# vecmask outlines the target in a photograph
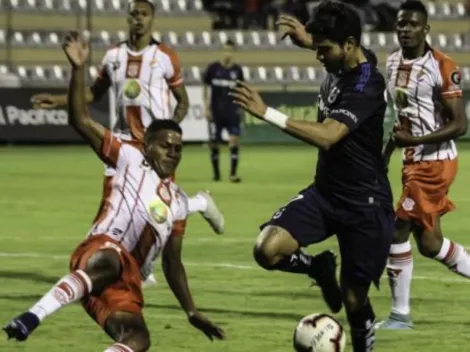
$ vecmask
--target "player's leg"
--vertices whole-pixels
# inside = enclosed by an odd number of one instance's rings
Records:
[[[293,273],[306,274],[316,281],[320,287],[325,300],[332,311],[337,313],[341,308],[341,298],[338,284],[336,278],[336,258],[332,252],[326,251],[316,256],[307,255],[299,247],[322,241],[332,234],[323,220],[322,208],[324,205],[318,193],[314,188],[310,187],[302,192],[273,215],[269,221],[261,226],[262,230],[254,247],[254,257],[257,263],[266,270],[276,270]]]
[[[115,343],[106,349],[105,352],[144,352],[150,350],[150,335],[143,316],[138,314],[127,312],[115,312],[110,314],[105,323],[104,329],[107,333],[115,342]]]
[[[91,294],[95,294],[99,293],[118,280],[121,274],[121,262],[118,247],[112,244],[108,245],[102,240],[101,236],[92,237],[79,246],[72,256],[72,260],[80,261],[82,265],[71,266],[71,272],[62,278],[32,307],[26,312],[20,315],[14,319],[3,328],[7,333],[9,338],[14,338],[20,341],[24,341],[39,325],[43,320],[65,306],[78,301]]]
[[[240,142],[241,124],[241,119],[239,115],[237,115],[230,118],[227,128],[229,135],[229,144],[231,165],[230,168],[230,181],[233,183],[237,183],[241,182],[241,178],[238,175],[238,171],[239,155],[240,145],[239,140]]]
[[[434,229],[429,229],[422,227],[418,227],[413,231],[420,253],[424,256],[436,260],[446,266],[450,270],[458,274],[467,278],[470,278],[470,256],[462,245],[444,237],[441,229],[440,216],[436,216],[435,221]]]
[[[213,174],[213,181],[220,181],[221,177],[220,172],[220,164],[219,159],[220,153],[220,149],[219,147],[222,140],[222,128],[218,122],[218,119],[213,121],[209,122],[209,140],[210,156]],[[218,116],[213,116],[214,120]]]
[[[372,282],[378,287],[381,276],[385,268],[394,232],[394,211],[378,206],[344,212],[336,212],[336,218],[339,224],[337,234],[342,258],[341,273],[341,292],[347,316],[351,329],[351,339],[354,352],[368,352],[373,350],[375,336],[375,315],[368,294]]]
[[[413,267],[413,260],[410,240],[409,239],[412,225],[409,221],[397,218],[395,224],[395,231],[387,265],[387,272],[391,294],[391,311],[390,315],[387,319],[376,324],[376,329],[409,329],[414,326],[411,319],[410,296]]]

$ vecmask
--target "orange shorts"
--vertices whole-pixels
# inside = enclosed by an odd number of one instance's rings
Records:
[[[72,255],[70,262],[70,270],[73,271],[80,269],[85,270],[88,259],[95,253],[104,248],[110,248],[115,249],[120,252],[122,271],[120,280],[109,286],[99,295],[90,295],[82,300],[82,304],[86,311],[100,326],[104,327],[107,319],[109,315],[115,312],[128,312],[141,315],[144,301],[141,286],[142,279],[139,266],[135,260],[124,247],[106,235],[91,236],[79,245]]]
[[[452,160],[436,161],[422,161],[403,165],[402,176],[402,180],[403,188],[401,197],[397,205],[396,216],[401,219],[414,222],[424,227],[426,231],[434,230],[436,222],[436,217],[444,214],[455,209],[454,205],[448,197],[449,188],[456,176],[458,164],[457,159]]]

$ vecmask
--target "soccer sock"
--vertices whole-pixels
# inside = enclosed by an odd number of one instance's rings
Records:
[[[375,315],[369,300],[368,300],[366,304],[359,310],[355,312],[347,312],[348,319],[351,329],[351,339],[353,347],[353,352],[372,352],[375,340],[375,332],[374,328],[375,320]]]
[[[218,147],[214,148],[211,148],[211,159],[213,170],[213,174],[215,179],[220,179],[219,157],[219,152],[220,152]]]
[[[313,256],[309,255],[305,253],[299,249],[294,254],[285,257],[280,260],[273,268],[273,269],[285,272],[295,273],[302,274],[308,274],[310,270],[312,263]]]
[[[105,352],[135,352],[131,348],[121,343],[115,343],[104,351]]]
[[[38,317],[40,321],[57,311],[64,306],[79,300],[90,293],[92,289],[92,282],[88,275],[83,270],[78,270],[72,273],[71,273],[64,277],[45,295],[32,307],[29,311]]]
[[[198,194],[188,199],[188,212],[191,213],[199,212],[203,212],[207,210],[208,203],[206,198]]]
[[[410,241],[399,244],[394,244],[391,246],[387,269],[392,298],[392,305],[391,312],[396,314],[405,315],[410,314],[410,295],[413,266],[413,260]]]
[[[231,164],[230,175],[232,176],[236,176],[237,174],[237,170],[239,158],[239,147],[237,146],[232,146],[230,149],[231,160]]]
[[[439,261],[445,265],[451,270],[465,277],[470,278],[470,256],[466,251],[461,245],[444,238],[441,249],[439,254],[434,258]]]

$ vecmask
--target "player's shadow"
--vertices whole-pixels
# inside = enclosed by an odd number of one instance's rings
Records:
[[[260,312],[244,310],[236,310],[217,308],[202,308],[201,306],[200,311],[206,313],[237,315],[254,318],[261,318],[265,319],[267,318],[288,320],[297,321],[304,317],[300,314],[291,313],[271,312]],[[181,307],[176,305],[152,304],[146,304],[145,307],[147,309],[151,308],[156,309],[166,309],[170,310],[181,311]]]
[[[0,295],[0,300],[17,301],[23,302],[24,301],[35,301],[39,300],[42,296],[41,294],[3,294],[5,295]]]
[[[321,299],[321,294],[318,288],[313,287],[310,289],[306,289],[303,291],[294,290],[278,291],[263,291],[243,292],[228,290],[219,290],[205,289],[204,292],[208,293],[212,293],[226,295],[237,295],[244,294],[248,295],[252,297],[267,297],[289,299]]]
[[[0,270],[0,279],[12,279],[19,280],[32,281],[38,283],[56,284],[60,278],[56,276],[49,276],[38,273],[25,272],[3,271]]]

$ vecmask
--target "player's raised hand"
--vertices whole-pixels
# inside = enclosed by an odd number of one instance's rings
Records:
[[[51,94],[43,93],[42,94],[38,94],[33,96],[31,99],[32,104],[35,109],[53,109],[61,105],[60,100],[57,96]]]
[[[246,83],[241,81],[237,81],[237,85],[233,88],[229,94],[233,99],[234,103],[238,105],[251,114],[256,117],[262,119],[266,111],[267,107],[266,105],[257,91],[257,90],[250,86]]]
[[[188,315],[188,320],[193,326],[202,332],[213,342],[214,338],[221,340],[225,339],[225,332],[219,327],[212,323],[209,319],[199,312],[195,312]]]
[[[89,50],[88,43],[84,41],[84,39],[80,36],[78,32],[74,31],[70,31],[66,36],[65,41],[63,45],[63,49],[72,66],[76,67],[80,67],[84,66],[88,58],[89,54]]]
[[[313,40],[311,36],[306,32],[305,27],[299,20],[292,16],[286,15],[281,15],[279,19],[276,23],[282,33],[281,39],[288,37],[290,37],[293,43],[300,47],[313,49]]]

